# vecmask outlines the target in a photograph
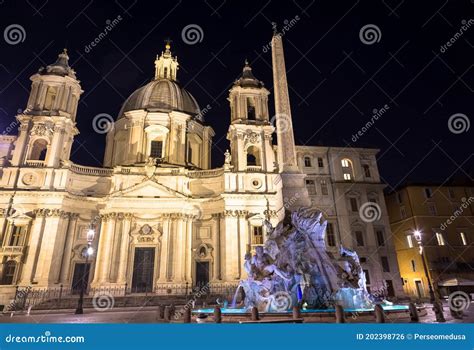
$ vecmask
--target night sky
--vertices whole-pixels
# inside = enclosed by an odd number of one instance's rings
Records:
[[[278,22],[280,29],[286,20],[295,23],[283,36],[296,142],[302,145],[314,145],[379,148],[378,162],[383,180],[391,189],[407,181],[443,183],[450,178],[464,177],[473,180],[473,127],[466,129],[474,117],[473,98],[474,76],[473,64],[474,4],[472,0],[424,1],[385,0],[381,1],[197,1],[140,1],[130,0],[102,1],[0,0],[1,31],[0,46],[0,131],[5,131],[19,109],[25,109],[30,87],[29,77],[40,67],[55,61],[58,54],[65,46],[83,89],[77,120],[80,133],[75,139],[72,160],[79,164],[101,166],[106,137],[93,131],[92,120],[97,114],[106,113],[116,118],[122,103],[131,93],[154,78],[154,58],[164,49],[164,40],[170,37],[173,53],[179,57],[180,69],[178,79],[195,97],[202,108],[210,104],[211,109],[204,117],[216,132],[212,165],[221,167],[228,142],[225,137],[230,119],[227,97],[230,86],[240,73],[245,59],[250,61],[255,75],[272,91],[271,53],[266,48],[272,36],[271,21]],[[389,108],[362,137],[354,142],[353,137],[372,117],[374,109],[380,110],[386,104]],[[189,44],[182,39],[183,29],[190,24],[202,29],[201,41]],[[18,43],[8,43],[5,36],[7,27],[13,24],[21,26],[25,34]],[[120,20],[92,50],[84,49],[115,19]],[[360,36],[361,30],[366,24],[378,31],[373,38]],[[270,108],[273,116],[273,95],[270,95]]]

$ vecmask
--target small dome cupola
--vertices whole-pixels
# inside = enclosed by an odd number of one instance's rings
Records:
[[[69,66],[69,57],[67,53],[67,49],[65,48],[62,53],[59,54],[57,60],[53,63],[45,67],[41,67],[38,72],[39,74],[44,75],[55,75],[64,77],[67,76],[76,79],[75,71]]]
[[[179,64],[177,60],[177,57],[173,57],[170,50],[171,46],[170,47],[170,42],[167,42],[165,46],[165,51],[161,53],[161,55],[156,57],[155,64],[155,80],[160,79],[167,79],[173,81],[177,81],[177,71],[179,68]]]
[[[245,60],[245,63],[241,77],[236,81],[235,81],[234,85],[239,85],[237,86],[245,87],[260,88],[264,86],[263,82],[258,80],[253,74],[252,69],[249,64],[248,60]]]

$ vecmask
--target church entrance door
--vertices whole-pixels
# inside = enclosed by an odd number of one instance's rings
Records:
[[[83,282],[84,284],[84,288],[87,292],[89,277],[90,267],[90,263],[84,264],[86,263],[76,263],[74,267],[74,270],[72,282],[72,293],[75,294],[79,294],[81,290],[82,284]]]
[[[209,282],[209,262],[196,262],[196,287],[202,288],[206,286]]]
[[[154,258],[155,260],[155,248],[135,248],[135,252],[133,269],[132,284],[132,293],[139,293],[152,292],[153,288]]]

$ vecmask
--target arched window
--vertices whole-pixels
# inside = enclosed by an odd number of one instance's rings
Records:
[[[49,110],[53,109],[57,93],[57,88],[53,87],[48,87],[48,89],[46,95],[44,107],[44,110]]]
[[[9,285],[13,284],[14,277],[16,268],[16,262],[12,260],[9,261],[5,262],[4,263],[2,276],[1,283],[3,285]]]
[[[37,139],[33,144],[31,148],[29,159],[30,160],[39,160],[44,161],[46,158],[47,148],[48,144],[46,140],[42,139]]]
[[[259,166],[261,165],[260,158],[260,153],[258,148],[254,146],[250,146],[247,150],[247,166]]]
[[[255,102],[253,98],[247,98],[247,119],[250,120],[256,120],[255,106]]]
[[[168,69],[166,66],[164,69],[164,78],[168,78]]]
[[[352,181],[354,179],[352,162],[348,159],[346,158],[341,160],[341,163],[343,175],[344,180],[348,181]]]

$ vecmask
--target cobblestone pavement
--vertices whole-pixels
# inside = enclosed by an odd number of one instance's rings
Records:
[[[159,323],[163,321],[157,319],[157,307],[143,307],[141,308],[115,308],[110,310],[99,312],[93,309],[85,309],[83,315],[75,315],[73,310],[68,310],[41,312],[39,311],[33,312],[29,315],[21,314],[16,314],[12,316],[9,314],[4,314],[0,316],[0,323]],[[445,304],[444,313],[447,323],[474,323],[474,302],[465,312],[462,320],[453,318],[450,314],[449,310]],[[427,307],[428,315],[421,318],[421,323],[436,323],[435,316],[429,304]],[[399,323],[407,323],[411,321],[407,320],[398,320]],[[387,318],[387,324],[391,320]],[[225,314],[223,317],[225,323]],[[178,323],[183,321],[179,320]]]

